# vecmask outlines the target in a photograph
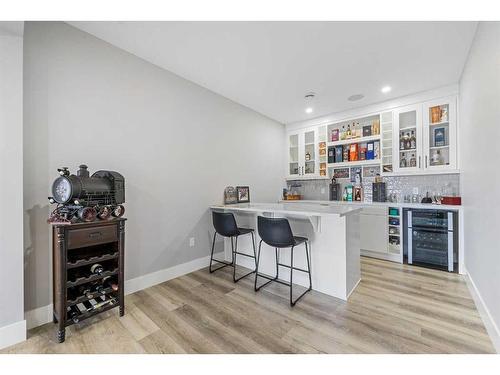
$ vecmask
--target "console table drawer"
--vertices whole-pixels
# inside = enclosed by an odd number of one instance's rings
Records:
[[[118,241],[117,226],[115,225],[106,225],[108,226],[95,227],[91,228],[73,229],[68,231],[68,237],[67,248],[71,249],[101,244],[106,243]]]

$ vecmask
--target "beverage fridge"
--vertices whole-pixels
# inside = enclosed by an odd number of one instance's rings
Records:
[[[449,272],[458,272],[458,212],[432,209],[405,209],[404,216],[404,230],[406,237],[404,243],[404,258],[406,263],[445,270]]]

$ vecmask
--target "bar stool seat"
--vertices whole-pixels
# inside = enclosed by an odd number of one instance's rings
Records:
[[[308,238],[304,237],[297,236],[293,236],[294,244],[294,246],[296,246],[302,243],[304,243],[308,241]]]
[[[290,287],[290,294],[289,298],[291,306],[294,306],[299,299],[303,297],[306,293],[312,289],[312,282],[309,255],[308,242],[308,238],[293,235],[287,218],[271,218],[258,216],[258,231],[261,238],[258,251],[255,275],[254,288],[256,292],[273,281]],[[276,277],[271,277],[258,272],[261,256],[260,258],[262,241],[270,246],[275,248],[276,270]],[[293,271],[298,271],[309,274],[309,286],[307,290],[300,295],[294,300],[293,297]],[[307,269],[298,268],[294,266],[294,248],[303,243],[305,244],[305,251],[307,262]],[[284,264],[279,262],[279,258],[278,249],[289,248],[291,249],[290,265]],[[279,279],[279,266],[290,269],[290,282],[285,282]],[[258,276],[268,280],[268,281],[257,287]]]
[[[236,279],[236,259],[237,255],[245,256],[254,259],[255,267],[257,267],[254,231],[252,228],[248,228],[238,227],[233,214],[213,211],[212,214],[214,228],[215,230],[213,238],[209,268],[209,272],[212,273],[227,266],[233,266],[233,281],[237,282],[243,278],[255,272],[255,268],[254,270],[243,275]],[[229,237],[231,241],[231,263],[224,260],[218,260],[213,258],[216,236],[218,234],[224,237]],[[253,255],[240,252],[238,252],[238,236],[251,234],[252,238]],[[217,268],[212,269],[213,262],[223,264]],[[235,243],[233,243],[233,238],[235,239]]]
[[[250,228],[245,228],[239,227],[237,228],[238,234],[239,235],[244,235],[249,233],[254,232],[254,229]]]

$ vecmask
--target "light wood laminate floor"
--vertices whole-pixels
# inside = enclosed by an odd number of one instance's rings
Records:
[[[271,285],[256,293],[253,289],[253,275],[234,284],[231,278],[231,267],[210,275],[206,269],[195,272],[130,295],[126,297],[126,315],[120,319],[116,310],[67,329],[66,342],[58,344],[55,337],[56,325],[48,324],[30,331],[27,341],[5,349],[1,353],[492,353],[494,350],[462,276],[454,274],[366,258],[362,258],[362,280],[347,303],[314,291],[308,294],[293,308],[288,304],[288,289],[281,285]]]

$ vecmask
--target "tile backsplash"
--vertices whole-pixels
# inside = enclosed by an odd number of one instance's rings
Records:
[[[459,174],[440,174],[436,175],[398,176],[383,177],[386,187],[387,194],[395,195],[398,202],[404,202],[405,196],[410,197],[414,194],[414,187],[418,190],[419,199],[427,194],[428,191],[430,195],[460,195],[459,178]],[[330,180],[300,180],[295,181],[287,181],[287,186],[292,192],[296,192],[301,195],[303,200],[329,200],[329,186]],[[373,177],[364,177],[362,183],[365,202],[372,202],[372,187]],[[342,188],[351,182],[347,179],[340,179],[336,181],[341,184]]]

